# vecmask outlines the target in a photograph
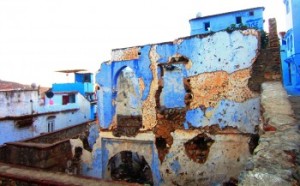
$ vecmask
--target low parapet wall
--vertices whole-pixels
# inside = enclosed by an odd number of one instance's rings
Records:
[[[37,137],[18,142],[14,142],[8,143],[0,147],[0,161],[3,162],[13,164],[39,168],[50,170],[54,170],[64,172],[67,166],[67,161],[73,158],[71,146],[69,139],[74,138],[84,138],[81,140],[85,140],[88,147],[88,143],[86,137],[88,132],[91,124],[87,122],[79,125],[74,126],[70,127],[50,133],[45,134]]]
[[[66,167],[67,160],[72,158],[71,146],[70,145],[69,140],[65,140],[52,144],[34,143],[22,142],[8,143],[4,151],[0,150],[6,155],[4,161],[6,163],[22,165],[26,166],[39,168],[46,169],[50,169],[54,167],[58,171],[64,171]]]
[[[6,164],[0,163],[0,185],[39,185],[46,186],[44,185],[51,186],[84,186],[88,185],[99,186],[112,186],[110,185],[119,186],[137,186],[140,184],[115,181],[110,181],[92,178],[69,175],[57,172],[42,171],[39,169],[34,169],[26,167],[18,166],[14,166]]]
[[[33,143],[44,143],[51,144],[55,143],[59,141],[63,141],[63,140],[72,138],[77,136],[81,133],[88,131],[89,126],[90,122],[86,122],[81,124],[69,127],[59,130],[49,133],[45,134],[32,138],[25,140],[22,142]]]

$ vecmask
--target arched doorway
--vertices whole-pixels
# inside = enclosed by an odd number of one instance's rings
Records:
[[[116,107],[117,121],[117,127],[114,131],[114,135],[117,136],[125,135],[128,136],[135,136],[142,125],[141,95],[138,80],[133,70],[129,67],[124,67],[120,72],[117,78],[116,84],[116,88],[117,92],[115,100]]]
[[[148,184],[153,185],[153,181],[152,172],[150,167],[144,157],[135,152],[127,151],[121,151],[115,155],[110,159],[108,163],[107,170],[108,176],[110,176],[112,180],[124,181],[133,183]]]

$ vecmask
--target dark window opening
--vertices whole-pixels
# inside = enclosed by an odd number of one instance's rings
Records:
[[[291,85],[292,83],[291,72],[292,74],[291,63],[288,63],[288,84]]]
[[[289,0],[285,0],[286,12],[288,14],[290,10],[289,4]]]
[[[237,17],[236,18],[236,24],[241,24],[242,22],[242,18],[243,17],[239,16]]]
[[[84,82],[86,82],[90,83],[91,82],[91,78],[90,74],[84,74]]]
[[[210,31],[210,22],[206,22],[205,21],[204,26],[205,31]]]
[[[110,173],[112,179],[115,180],[121,181],[122,180],[127,182],[145,184],[153,185],[153,181],[151,168],[150,167],[143,156],[141,156],[137,153],[134,153],[130,151],[122,151],[114,156],[109,160],[107,169]]]
[[[293,39],[293,35],[291,35],[290,38],[290,49],[292,52],[294,45],[294,44],[293,41],[294,43]]]
[[[62,98],[62,105],[65,105],[69,103],[75,103],[76,102],[75,95],[76,94],[71,94],[67,95],[63,95]]]
[[[286,40],[282,40],[282,45],[286,45]]]
[[[69,94],[69,103],[75,103],[75,94],[71,94],[70,96]]]
[[[48,132],[53,132],[55,129],[55,120],[53,119],[49,120],[48,121]]]
[[[254,11],[250,11],[249,14],[249,16],[254,16]]]
[[[63,96],[62,99],[62,104],[65,105],[69,103],[69,96],[67,95],[65,96]]]

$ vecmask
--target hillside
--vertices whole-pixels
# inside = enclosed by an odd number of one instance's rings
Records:
[[[28,90],[32,89],[32,86],[31,85],[27,85],[15,82],[0,80],[0,91],[6,90],[19,89],[24,90]],[[40,87],[40,92],[42,93],[46,92],[49,88],[50,87]]]
[[[0,90],[16,89],[31,89],[31,86],[30,85],[26,85],[14,82],[8,81],[0,80]]]

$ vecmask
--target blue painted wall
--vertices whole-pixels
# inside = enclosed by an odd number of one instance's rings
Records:
[[[191,35],[201,34],[206,33],[208,33],[212,31],[214,32],[226,29],[228,27],[233,24],[240,25],[236,22],[237,17],[241,17],[241,21],[243,25],[247,25],[249,27],[258,29],[263,30],[263,12],[264,8],[263,7],[260,7],[256,8],[231,12],[213,15],[195,18],[190,20]],[[209,23],[209,29],[205,29],[205,23]]]
[[[180,108],[185,107],[184,98],[186,94],[186,92],[184,88],[183,79],[183,74],[182,72],[184,68],[182,64],[178,64],[180,65],[173,65],[173,69],[172,71],[164,69],[164,75],[163,77],[164,87],[161,94],[160,101],[161,105],[167,108]]]
[[[289,94],[294,95],[300,95],[300,26],[299,17],[300,5],[300,1],[296,0],[283,0],[284,5],[285,3],[286,15],[287,27],[287,31],[283,39],[281,49],[282,72],[283,78],[283,83],[285,88]]]
[[[204,38],[200,38],[196,36],[185,38],[180,43],[163,43],[155,45],[155,49],[158,58],[157,63],[162,65],[162,70],[158,71],[157,77],[163,79],[163,87],[160,97],[160,105],[167,108],[185,108],[184,97],[186,94],[183,83],[183,79],[210,72],[223,71],[229,73],[233,73],[237,71],[251,67],[251,61],[256,55],[256,50],[251,50],[257,48],[258,42],[255,36],[243,36],[238,30],[232,33],[220,32],[210,37]],[[140,54],[137,59],[120,61],[113,61],[109,63],[102,63],[100,71],[96,74],[96,81],[100,86],[98,108],[98,116],[101,127],[108,128],[112,123],[113,118],[116,113],[115,101],[117,93],[117,79],[120,73],[124,68],[129,67],[133,70],[137,78],[140,78],[144,83],[144,89],[142,93],[142,102],[148,97],[151,83],[153,79],[153,74],[150,67],[150,54],[151,45],[140,46]],[[187,57],[192,63],[191,68],[186,68],[184,64],[172,64],[174,69],[170,71],[166,70],[163,64],[167,63],[170,58],[176,54]],[[244,110],[237,107],[233,107],[242,118],[250,116],[245,114]],[[257,117],[253,117],[252,123],[249,127],[245,127],[245,131],[252,132],[251,126],[258,121]],[[233,119],[228,117],[222,121],[228,124],[234,120]],[[221,127],[226,126],[216,119],[210,123],[218,123]],[[202,126],[201,122],[191,122],[198,126]],[[191,120],[188,112],[187,116],[187,121]],[[257,114],[258,110],[252,110],[250,111]],[[255,105],[260,104],[256,100]],[[225,48],[228,50],[219,50]],[[225,110],[230,108],[224,108]]]
[[[53,84],[52,87],[52,91],[55,92],[61,92],[76,91],[83,95],[83,96],[88,92],[90,93],[94,91],[93,83],[62,83],[60,84]]]
[[[65,83],[53,84],[52,87],[52,91],[55,92],[62,92],[73,91],[77,91],[84,96],[85,96],[85,93],[90,93],[94,92],[94,78],[92,73],[75,73],[75,76],[74,83]]]
[[[15,126],[15,121],[11,120],[7,120],[5,121],[0,121],[1,128],[0,135],[0,145],[1,145],[7,142],[12,142],[26,139],[34,136],[32,131],[32,127],[30,126],[19,128]]]
[[[81,83],[61,83],[57,84],[53,84],[52,87],[52,91],[55,92],[70,92],[75,91],[81,93],[83,96],[84,94],[84,85]]]
[[[210,107],[204,110],[199,108],[187,111],[186,118],[184,125],[187,130],[189,125],[189,124],[194,127],[203,127],[209,125],[218,124],[219,128],[224,128],[228,126],[234,127],[238,127],[239,129],[254,133],[255,129],[253,128],[253,124],[258,123],[260,118],[260,113],[258,112],[260,109],[260,98],[254,98],[242,103],[238,103],[233,101],[227,100],[223,100],[215,107]]]
[[[235,127],[243,133],[256,133],[255,129],[260,121],[260,98],[249,89],[247,80],[251,77],[251,69],[255,58],[256,60],[259,43],[256,30],[247,30],[241,31],[237,30],[229,33],[224,31],[202,36],[194,35],[171,42],[112,50],[112,60],[101,64],[101,68],[96,75],[96,81],[100,87],[98,93],[98,117],[101,128],[108,129],[113,125],[117,112],[118,78],[124,69],[130,67],[138,80],[141,96],[136,102],[142,102],[142,110],[143,126],[147,132],[152,134],[148,136],[150,143],[155,141],[152,131],[161,118],[160,110],[165,111],[166,108],[174,108],[187,111],[182,114],[182,123],[186,129],[217,125],[221,128]],[[165,164],[161,164],[156,150],[149,151],[145,150],[145,145],[136,144],[138,150],[132,150],[135,143],[125,145],[127,138],[116,139],[110,130],[100,134],[101,141],[97,140],[98,145],[93,153],[93,171],[90,175],[103,175],[110,157],[130,146],[130,151],[145,153],[144,156],[152,154],[151,164],[152,172],[156,185],[162,184],[163,179],[162,168]],[[186,168],[180,158],[172,160],[170,157],[169,170],[179,175]],[[185,96],[193,95],[193,105],[185,103]],[[141,141],[138,137],[141,133],[134,137],[134,141]],[[208,81],[211,77],[217,81]],[[167,158],[172,155],[168,153]],[[144,141],[146,136],[142,136]]]
[[[116,105],[112,104],[115,99],[117,95],[117,80],[119,76],[123,69],[127,67],[131,68],[136,76],[136,78],[141,78],[145,85],[145,89],[142,93],[142,100],[146,99],[149,93],[151,81],[153,80],[152,73],[149,68],[150,64],[150,60],[147,55],[142,55],[139,60],[135,60],[112,62],[111,64],[103,63],[101,65],[101,70],[97,73],[96,78],[96,82],[100,85],[100,89],[98,99],[99,99],[98,104],[98,118],[100,118],[100,125],[104,128],[108,128],[111,123],[114,116],[116,112]],[[142,53],[148,54],[150,50],[150,46],[145,46],[140,49]]]

